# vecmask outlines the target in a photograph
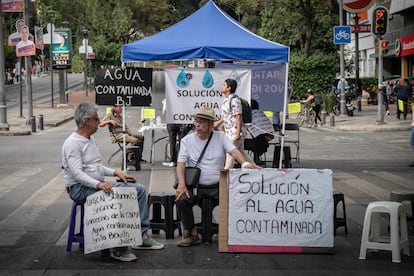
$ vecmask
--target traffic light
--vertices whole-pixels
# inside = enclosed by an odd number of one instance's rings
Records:
[[[379,51],[381,56],[382,54],[382,56],[387,54],[388,52],[388,41],[386,40],[380,40],[380,44]]]
[[[377,7],[374,11],[373,28],[374,34],[379,35],[383,35],[386,33],[387,29],[388,18],[387,17],[387,10],[383,7]]]

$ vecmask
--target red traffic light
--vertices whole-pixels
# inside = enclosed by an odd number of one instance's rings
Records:
[[[386,33],[387,29],[388,18],[387,17],[387,10],[383,7],[377,7],[374,12],[373,15],[373,30],[374,34],[379,35],[383,35]]]
[[[381,48],[384,48],[382,49],[387,48],[388,44],[388,41],[386,40],[382,40],[381,43]]]
[[[377,18],[383,18],[385,13],[384,14],[384,10],[380,9],[381,10],[377,10],[376,13]]]

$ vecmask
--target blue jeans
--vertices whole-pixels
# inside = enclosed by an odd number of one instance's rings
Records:
[[[149,218],[149,214],[146,193],[144,185],[137,183],[131,183],[129,182],[126,184],[122,182],[112,182],[113,187],[132,187],[136,189],[138,196],[138,202],[140,214],[141,226],[141,233],[144,233],[148,231],[150,226]],[[78,184],[71,187],[69,194],[70,198],[77,203],[84,204],[88,196],[100,190]]]
[[[411,146],[414,152],[414,126],[411,127],[410,143]]]

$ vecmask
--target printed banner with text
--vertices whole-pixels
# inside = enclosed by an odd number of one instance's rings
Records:
[[[191,124],[193,121],[192,115],[201,107],[208,107],[213,108],[216,114],[216,119],[220,118],[221,111],[221,106],[224,99],[224,95],[221,90],[225,80],[229,78],[235,79],[238,84],[236,94],[250,102],[251,82],[251,71],[247,69],[236,70],[216,69],[207,68],[203,69],[165,69],[165,76],[166,101],[167,115],[167,123],[174,123]]]
[[[229,202],[228,243],[230,249],[233,245],[233,251],[247,251],[248,246],[263,247],[269,253],[269,247],[287,246],[306,247],[333,247],[333,207],[332,184],[332,170],[301,169],[275,170],[270,168],[261,170],[231,169],[229,175]]]
[[[221,63],[217,63],[216,68],[228,69],[232,68],[245,69],[249,69],[252,71],[251,90],[251,98],[256,100],[259,104],[259,109],[265,111],[271,111],[275,114],[283,111],[283,106],[285,93],[286,67],[286,63],[257,64],[241,64]]]

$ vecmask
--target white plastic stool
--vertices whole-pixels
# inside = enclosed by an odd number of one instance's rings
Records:
[[[365,259],[367,250],[369,249],[380,250],[387,250],[392,251],[392,262],[399,263],[401,262],[401,251],[402,249],[404,254],[409,256],[409,243],[407,233],[407,227],[406,214],[403,206],[400,202],[382,201],[376,201],[369,204],[366,210],[363,227],[359,259]],[[381,237],[380,234],[381,227],[380,222],[381,214],[385,214],[389,214],[390,222],[389,224],[390,228],[390,237]]]

